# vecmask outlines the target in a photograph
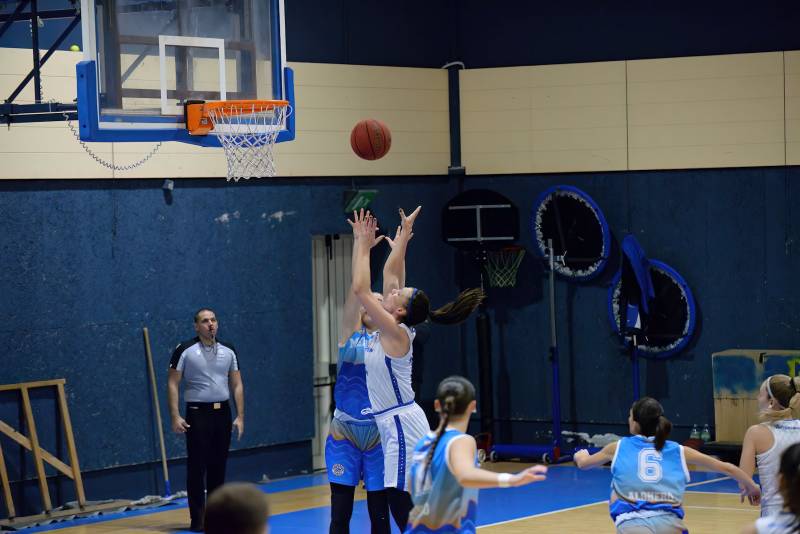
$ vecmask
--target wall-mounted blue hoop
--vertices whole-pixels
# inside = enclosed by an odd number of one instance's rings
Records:
[[[670,266],[658,260],[650,260],[651,274],[658,273],[667,277],[679,288],[682,293],[687,316],[682,333],[678,338],[665,345],[639,343],[636,352],[638,356],[657,359],[664,359],[675,355],[682,351],[689,343],[694,333],[697,317],[696,304],[690,288],[682,276]],[[614,306],[619,297],[619,293],[621,289],[621,270],[615,274],[608,292],[608,313],[612,328],[618,335],[620,331],[620,326],[618,322],[619,314],[615,312]],[[658,307],[658,290],[652,306]]]
[[[570,262],[570,251],[566,249],[566,265],[556,264],[555,271],[562,276],[577,281],[587,281],[599,275],[607,264],[611,246],[610,231],[606,220],[600,208],[590,196],[576,187],[565,185],[558,185],[549,188],[539,195],[533,205],[530,222],[535,248],[542,257],[546,256],[547,237],[553,237],[557,256],[565,251],[559,246],[560,238],[555,235],[550,236],[544,227],[544,217],[554,198],[567,198],[577,201],[577,205],[583,206],[587,212],[593,215],[592,219],[596,225],[594,229],[588,225],[583,229],[585,238],[587,234],[598,230],[601,239],[598,250],[594,251],[592,257],[586,259],[579,264]]]

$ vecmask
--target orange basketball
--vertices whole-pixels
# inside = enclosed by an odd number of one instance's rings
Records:
[[[374,119],[365,119],[358,122],[352,130],[350,140],[352,148],[356,155],[367,160],[374,160],[384,157],[391,147],[391,133],[388,127],[381,121]]]

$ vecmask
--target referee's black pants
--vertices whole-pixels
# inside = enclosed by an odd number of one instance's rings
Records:
[[[232,428],[232,418],[229,403],[226,401],[218,403],[186,403],[186,421],[189,427],[186,433],[187,455],[187,492],[192,527],[202,526],[206,492],[210,495],[214,489],[224,484],[227,457],[230,444]]]

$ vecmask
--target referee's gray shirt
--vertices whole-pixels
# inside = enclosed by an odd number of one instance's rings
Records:
[[[170,368],[182,372],[182,378],[184,382],[184,398],[186,402],[220,402],[229,400],[230,396],[229,385],[229,372],[239,370],[238,356],[232,344],[217,340],[213,347],[204,346],[199,338],[195,338],[178,345],[174,351],[170,363]]]

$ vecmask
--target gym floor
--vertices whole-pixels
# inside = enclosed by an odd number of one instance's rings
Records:
[[[608,468],[582,472],[570,464],[550,467],[547,482],[516,488],[482,490],[480,494],[478,522],[480,531],[487,533],[594,533],[611,533],[615,531],[608,514],[607,500],[609,495],[610,473]],[[692,471],[692,479],[685,499],[686,523],[691,534],[707,534],[739,531],[758,517],[758,508],[740,503],[736,482],[717,473]],[[326,474],[318,474],[279,480],[262,485],[262,489],[270,495],[272,517],[270,521],[271,533],[314,534],[327,531],[329,519],[329,492]],[[150,532],[183,532],[188,525],[188,512],[184,500],[168,507],[152,510],[111,514],[28,529],[30,533],[58,530],[59,534],[128,534]],[[364,491],[358,489],[350,531],[357,533],[370,531]],[[499,462],[484,466],[497,471],[519,471],[525,464]]]

